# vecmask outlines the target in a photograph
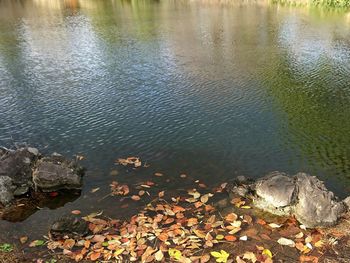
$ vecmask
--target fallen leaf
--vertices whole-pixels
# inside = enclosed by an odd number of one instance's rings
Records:
[[[131,198],[131,199],[135,201],[139,201],[141,199],[140,196],[136,195],[132,195]]]
[[[176,260],[181,260],[179,259],[183,256],[182,255],[181,251],[178,250],[173,248],[169,248],[168,252],[170,257]]]
[[[164,255],[162,251],[160,250],[159,250],[154,254],[156,261],[162,261],[164,257]]]
[[[265,255],[269,257],[270,258],[272,258],[273,257],[272,252],[268,249],[265,248],[262,252],[262,255]]]
[[[272,228],[279,228],[283,225],[281,225],[274,223],[269,223],[271,224],[267,224]]]
[[[100,252],[94,252],[90,254],[90,259],[93,261],[95,261],[100,258],[101,254]]]
[[[281,237],[282,238],[280,238],[276,241],[281,245],[283,245],[291,247],[295,247],[295,242],[293,240]]]
[[[214,251],[210,252],[210,253],[214,258],[215,256],[216,262],[221,262],[226,263],[228,258],[231,255],[224,250],[220,250],[220,252]]]
[[[163,173],[158,172],[157,171],[154,175],[158,177],[164,176],[163,175]]]
[[[243,259],[245,259],[249,260],[254,263],[258,260],[257,259],[254,253],[252,252],[245,252],[243,256]]]
[[[231,235],[227,235],[223,238],[225,238],[225,240],[230,241],[236,241],[237,239],[235,236]]]
[[[27,242],[28,238],[27,236],[24,236],[20,237],[20,241],[22,245],[23,244]]]
[[[89,192],[94,193],[96,192],[101,189],[98,187],[96,188],[94,188]]]
[[[73,213],[71,214],[77,215],[81,214],[81,211],[79,210],[74,210],[70,212]]]

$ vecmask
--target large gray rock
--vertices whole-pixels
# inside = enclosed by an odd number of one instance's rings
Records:
[[[346,210],[345,204],[342,202],[338,202],[336,198],[333,193],[327,190],[323,183],[314,176],[310,176],[304,173],[299,173],[295,176],[296,180],[296,184],[298,191],[297,202],[293,210],[295,217],[306,226],[310,227],[323,226],[327,226],[334,225],[338,219]]]
[[[278,172],[274,172],[266,177],[259,180],[254,185],[256,196],[254,202],[257,207],[274,214],[281,215],[289,215],[293,214],[299,222],[310,228],[319,226],[320,227],[334,225],[342,214],[347,210],[344,202],[339,202],[332,192],[328,191],[322,182],[315,177],[303,173],[299,173],[295,176],[291,177],[286,174]]]
[[[291,204],[293,200],[293,195],[295,190],[295,186],[293,178],[292,178],[286,174],[277,172],[273,172],[263,179],[256,182],[256,194],[265,200],[274,207],[278,208],[287,206]]]
[[[55,154],[54,156],[43,158],[37,162],[36,166],[33,173],[33,181],[36,189],[39,189],[45,192],[49,192],[56,191],[62,189],[81,189],[82,185],[82,176],[83,172],[82,168],[78,166],[75,162],[70,162],[61,156]]]
[[[13,190],[15,188],[12,183],[12,179],[10,177],[6,176],[0,176],[0,203],[6,206],[7,205],[14,199]]]

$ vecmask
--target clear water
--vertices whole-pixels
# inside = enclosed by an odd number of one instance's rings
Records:
[[[257,178],[270,171],[279,170],[293,174],[299,171],[309,172],[324,179],[328,187],[342,197],[349,195],[350,181],[350,12],[291,8],[258,4],[245,4],[215,1],[109,1],[105,0],[63,1],[56,0],[16,1],[0,1],[0,145],[11,146],[21,141],[36,146],[44,153],[59,152],[68,156],[78,153],[85,156],[84,164],[88,169],[81,197],[55,210],[41,209],[24,221],[19,223],[0,222],[2,237],[16,237],[25,233],[35,235],[44,234],[51,219],[73,209],[81,209],[84,213],[103,209],[110,216],[125,215],[125,211],[117,208],[120,202],[112,198],[100,199],[109,193],[109,182],[120,179],[130,184],[148,179],[154,171],[163,171],[172,181],[164,186],[170,191],[184,187],[178,177],[182,172],[209,185],[228,180],[239,174]],[[115,158],[137,155],[152,166],[141,171],[126,171],[114,165]],[[110,176],[109,171],[118,168],[119,176]],[[102,188],[93,195],[90,190],[96,187]]]

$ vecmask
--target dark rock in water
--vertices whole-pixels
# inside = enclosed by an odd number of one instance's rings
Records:
[[[1,191],[0,198],[0,202],[4,205],[8,205],[12,200],[14,196],[22,195],[27,193],[32,185],[32,168],[34,163],[39,156],[38,150],[34,148],[29,147],[27,148],[21,148],[17,150],[10,150],[3,148],[0,149],[0,187]]]
[[[293,214],[299,222],[310,228],[319,226],[320,227],[334,225],[338,219],[346,210],[345,202],[339,202],[332,192],[328,191],[322,182],[315,177],[303,173],[299,173],[295,176],[291,177],[286,174],[278,172],[274,172],[256,182],[254,186],[256,198],[255,197],[254,202],[257,207],[274,214],[281,215],[289,215]]]
[[[58,155],[54,155],[56,156],[41,158],[37,163],[33,173],[33,180],[36,189],[39,189],[45,192],[49,192],[56,191],[62,189],[81,189],[82,185],[82,181],[83,169],[74,162],[68,161],[63,157]]]
[[[63,217],[56,221],[51,225],[49,233],[53,239],[61,238],[64,236],[75,237],[79,236],[80,237],[87,235],[89,233],[88,224],[87,222],[77,216],[72,215],[68,215]]]
[[[13,184],[12,185],[12,180],[10,177],[6,176],[0,176],[0,203],[2,203],[4,205],[8,205],[14,198],[13,189],[15,188]]]
[[[16,197],[24,197],[31,199],[36,202],[33,197],[38,189],[47,192],[62,190],[81,189],[82,185],[82,176],[84,172],[83,168],[76,163],[76,161],[70,161],[58,154],[53,155],[50,157],[42,157],[37,149],[32,147],[25,147],[14,150],[10,150],[0,146],[0,206],[8,206],[12,204]]]

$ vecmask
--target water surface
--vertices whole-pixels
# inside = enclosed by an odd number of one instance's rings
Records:
[[[78,153],[85,156],[84,164],[88,169],[81,197],[56,210],[44,208],[20,223],[0,222],[2,236],[15,237],[27,232],[33,236],[45,233],[49,221],[69,210],[80,209],[85,213],[99,209],[107,210],[108,215],[119,215],[121,210],[113,207],[120,204],[114,199],[97,200],[108,194],[110,181],[123,180],[131,184],[144,180],[155,171],[162,171],[173,181],[166,186],[169,191],[184,187],[178,179],[180,172],[211,185],[241,174],[256,178],[270,171],[279,170],[293,174],[299,171],[309,172],[325,180],[328,187],[343,197],[349,193],[350,181],[350,14],[345,12],[308,9],[297,9],[259,4],[222,3],[213,1],[73,1],[0,1],[0,144],[10,146],[23,142],[36,146],[44,153],[59,152],[70,157]],[[120,168],[118,177],[109,175],[116,158],[135,155],[152,166],[141,171],[126,171]],[[100,190],[93,195],[89,190],[99,186]]]

